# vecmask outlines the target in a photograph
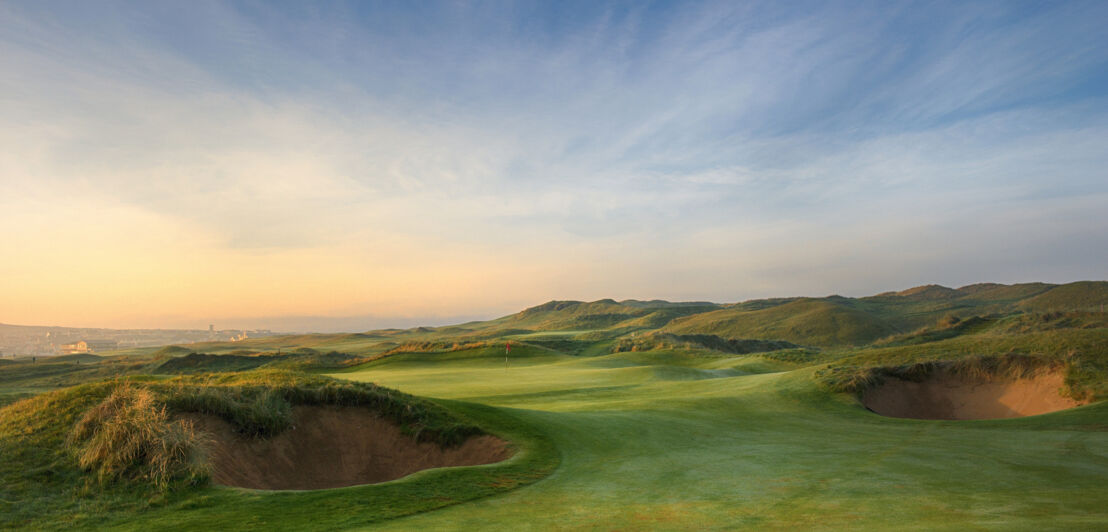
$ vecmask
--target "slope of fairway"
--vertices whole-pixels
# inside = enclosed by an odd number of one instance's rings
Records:
[[[380,528],[392,530],[553,529],[903,529],[984,528],[988,529],[1087,528],[1108,520],[1108,494],[1102,484],[1108,473],[1108,404],[1098,404],[1051,415],[1010,420],[967,422],[903,420],[877,416],[846,397],[823,393],[812,384],[811,369],[753,375],[737,370],[749,357],[713,358],[698,364],[674,357],[680,366],[669,365],[664,354],[645,362],[621,355],[506,369],[450,364],[372,369],[342,376],[374,381],[414,393],[478,401],[503,407],[539,426],[551,437],[562,454],[562,465],[551,478],[502,496],[384,523]],[[699,380],[666,380],[666,367],[704,372]]]

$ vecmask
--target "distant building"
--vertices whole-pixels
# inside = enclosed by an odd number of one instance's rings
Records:
[[[83,340],[69,344],[63,344],[60,348],[62,354],[82,354],[115,349],[118,347],[118,342],[114,340]]]

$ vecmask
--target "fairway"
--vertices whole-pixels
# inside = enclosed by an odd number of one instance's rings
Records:
[[[885,418],[869,412],[848,396],[824,392],[814,385],[811,368],[749,373],[742,368],[773,369],[757,356],[718,357],[693,360],[678,355],[625,353],[585,359],[548,359],[542,364],[500,367],[474,359],[422,364],[392,360],[333,376],[372,382],[422,396],[470,401],[510,410],[555,441],[562,463],[553,475],[537,483],[503,495],[383,523],[381,529],[732,529],[746,526],[764,529],[992,529],[1019,530],[1104,528],[1108,522],[1108,425],[1108,404],[1102,403],[1044,416],[992,421],[928,421]]]
[[[0,458],[0,531],[670,531],[1108,531],[1108,31],[1108,0],[1014,1],[404,1],[400,0],[107,2],[0,0]]]
[[[46,529],[209,530],[230,524],[237,530],[1108,530],[1108,315],[1098,308],[1108,300],[1108,282],[1066,285],[931,287],[862,298],[756,300],[730,305],[627,301],[553,301],[493,320],[444,327],[277,337],[200,344],[84,359],[9,362],[0,371],[0,460],[0,527]],[[119,442],[148,442],[137,455]],[[180,459],[149,459],[173,447]]]

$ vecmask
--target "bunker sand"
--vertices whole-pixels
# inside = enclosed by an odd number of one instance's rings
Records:
[[[941,369],[921,382],[891,378],[881,385],[867,392],[863,398],[863,404],[875,413],[891,417],[923,419],[962,420],[1008,418],[1038,415],[1079,406],[1083,403],[1061,395],[1065,379],[1060,371],[1042,372],[1026,378],[1015,379],[1007,378],[985,379],[954,374]]]
[[[505,460],[513,454],[507,441],[488,435],[471,438],[458,447],[443,448],[434,443],[417,441],[392,423],[365,409],[352,407],[297,406],[293,410],[293,428],[267,439],[245,437],[235,432],[230,424],[217,416],[192,414],[185,417],[194,421],[198,430],[207,433],[212,440],[209,450],[213,482],[221,485],[270,490],[305,490],[331,488],[383,482],[403,477],[421,470],[440,467],[487,464]]]

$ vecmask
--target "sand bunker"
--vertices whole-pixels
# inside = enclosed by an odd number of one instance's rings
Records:
[[[866,393],[861,402],[872,411],[885,416],[905,418],[958,420],[1009,418],[1042,414],[1074,407],[1084,403],[1059,395],[1063,384],[1062,372],[1042,372],[1027,378],[983,380],[979,378],[968,378],[939,369],[923,382],[915,382],[892,378]]]
[[[230,424],[217,416],[192,414],[185,417],[194,421],[198,429],[209,434],[212,440],[209,457],[213,467],[213,481],[217,484],[258,489],[284,489],[299,490],[331,488],[389,481],[429,468],[495,463],[508,458],[512,453],[506,441],[488,435],[471,438],[459,447],[444,449],[433,443],[420,442],[402,433],[397,426],[365,409],[349,407],[298,406],[293,408],[293,428],[269,439],[248,438],[235,433]]]

